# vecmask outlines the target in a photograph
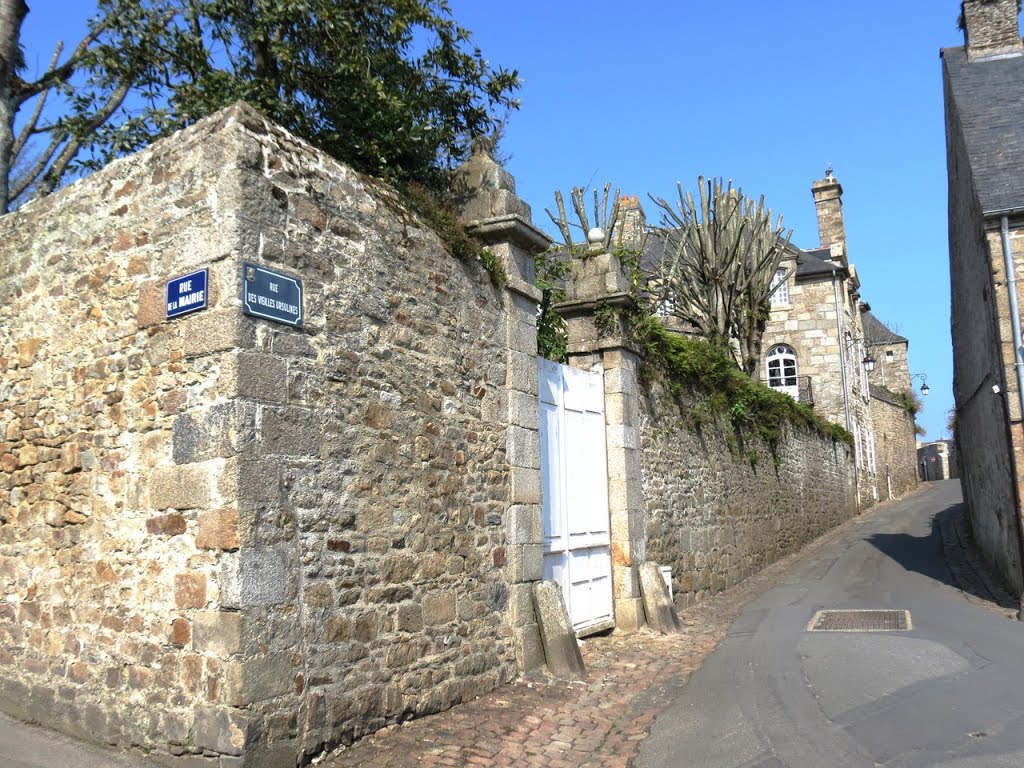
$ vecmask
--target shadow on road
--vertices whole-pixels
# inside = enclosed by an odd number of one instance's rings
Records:
[[[966,520],[966,508],[961,502],[949,506],[933,515],[931,532],[923,536],[915,536],[905,533],[875,533],[867,537],[867,541],[908,571],[916,572],[963,591],[972,596],[1006,609],[1016,609],[1018,604],[989,569],[975,543]]]
[[[906,533],[874,533],[867,537],[867,541],[907,570],[917,572],[948,585],[957,586],[952,574],[945,561],[941,526],[942,521],[951,519],[961,511],[962,504],[954,504],[932,516],[932,529],[926,536],[916,536]]]

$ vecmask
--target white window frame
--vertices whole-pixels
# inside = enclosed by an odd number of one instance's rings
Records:
[[[794,348],[787,344],[776,344],[769,349],[765,359],[765,368],[767,376],[768,386],[773,389],[788,394],[795,400],[799,400],[799,360]],[[777,362],[777,372],[773,380],[772,362]],[[791,372],[787,372],[787,363],[791,363]]]
[[[661,318],[667,318],[675,316],[676,304],[674,297],[667,295],[657,304],[655,311],[656,315]]]
[[[789,270],[780,267],[775,273],[772,279],[771,287],[772,291],[770,295],[770,306],[775,307],[789,305],[791,302],[789,287],[788,274]]]

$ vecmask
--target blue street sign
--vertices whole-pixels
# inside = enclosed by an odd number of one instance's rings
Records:
[[[195,272],[169,280],[166,285],[166,315],[168,319],[206,308],[208,304],[208,269],[204,268]]]
[[[303,292],[301,279],[268,269],[262,266],[245,262],[243,266],[242,295],[243,313],[302,328],[303,320]]]

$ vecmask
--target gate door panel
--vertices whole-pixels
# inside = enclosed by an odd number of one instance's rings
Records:
[[[579,635],[613,626],[612,590],[603,383],[601,373],[582,371],[541,359],[540,364],[540,427],[545,579],[555,579],[561,586],[574,628]]]

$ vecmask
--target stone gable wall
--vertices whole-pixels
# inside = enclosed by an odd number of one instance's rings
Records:
[[[857,510],[851,448],[804,429],[789,428],[774,450],[756,436],[736,436],[729,425],[711,421],[695,432],[683,426],[692,410],[707,407],[697,396],[681,406],[655,382],[641,401],[639,437],[648,560],[671,567],[676,607],[685,608],[736,584],[853,516]]]
[[[871,384],[883,386],[893,392],[897,393],[905,391],[911,388],[911,375],[909,367],[908,341],[893,341],[873,344],[869,348],[869,352],[876,358],[876,368],[867,375]],[[892,359],[888,357],[891,353]]]
[[[879,483],[882,498],[899,498],[916,488],[919,483],[919,474],[916,461],[916,422],[903,406],[896,395],[873,396],[870,405],[875,432]]]
[[[190,765],[282,765],[414,714],[436,711],[512,679],[516,660],[508,622],[506,572],[518,561],[504,543],[508,497],[505,296],[478,266],[459,263],[394,198],[239,105],[0,221],[5,253],[0,302],[0,708],[83,737],[194,757]],[[307,325],[299,331],[240,313],[241,261],[253,260],[304,279]],[[210,309],[164,321],[165,279],[204,266],[210,266]]]

